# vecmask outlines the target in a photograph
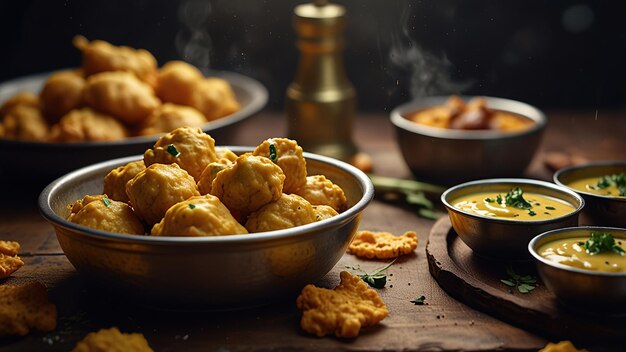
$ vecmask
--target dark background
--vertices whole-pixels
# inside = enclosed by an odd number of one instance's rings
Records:
[[[623,109],[626,105],[626,34],[625,7],[621,2],[601,1],[469,1],[455,0],[423,1],[346,0],[338,2],[347,8],[349,21],[346,33],[345,59],[347,72],[357,91],[361,110],[386,111],[412,98],[425,95],[458,93],[499,96],[525,101],[545,109]],[[269,109],[282,109],[285,89],[293,78],[298,58],[291,18],[293,7],[305,1],[187,0],[166,1],[144,0],[112,1],[34,0],[0,1],[0,81],[39,72],[79,65],[81,57],[70,41],[77,34],[152,51],[161,65],[168,60],[183,58],[199,67],[237,71],[260,80],[270,91]]]

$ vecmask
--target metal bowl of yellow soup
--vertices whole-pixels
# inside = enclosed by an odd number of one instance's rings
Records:
[[[527,250],[528,242],[536,235],[550,230],[578,225],[578,215],[585,203],[581,196],[566,188],[543,181],[527,179],[501,178],[467,182],[448,189],[442,194],[441,199],[448,211],[452,226],[462,241],[470,247],[476,254],[491,258],[513,260],[530,260]]]
[[[528,246],[528,251],[535,259],[540,277],[549,290],[561,301],[582,310],[587,308],[608,310],[614,312],[626,312],[626,229],[606,227],[576,227],[555,230],[542,233],[531,240]],[[613,249],[607,245],[598,247],[598,237],[609,234],[614,238],[613,245],[622,249]],[[595,233],[595,244],[588,242]]]
[[[554,175],[554,183],[570,188],[580,194],[585,200],[586,204],[584,212],[585,218],[590,224],[600,226],[607,226],[626,227],[626,161],[605,161],[601,162],[594,162],[559,170]],[[618,177],[621,181],[622,190],[616,183]]]

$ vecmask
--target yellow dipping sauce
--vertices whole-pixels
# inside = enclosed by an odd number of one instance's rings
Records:
[[[543,195],[536,193],[524,193],[524,199],[533,206],[529,209],[522,209],[502,203],[497,203],[497,196],[505,197],[506,193],[483,192],[472,194],[455,199],[452,203],[456,208],[466,212],[478,215],[510,220],[537,221],[550,219],[558,217],[574,212],[576,208],[572,204],[556,198]]]
[[[590,237],[577,237],[557,240],[547,243],[538,248],[538,254],[550,261],[578,268],[602,272],[626,272],[626,255],[619,254],[614,252],[602,252],[592,255],[587,253],[583,245],[578,243],[587,241]],[[616,238],[615,243],[626,251],[626,245],[624,240]]]
[[[613,184],[605,188],[599,188],[595,186],[599,183],[597,182],[603,177],[601,176],[585,178],[566,184],[570,187],[577,190],[589,193],[606,196],[616,197],[620,197],[625,198],[626,196],[620,196],[620,192],[617,185],[613,183]]]

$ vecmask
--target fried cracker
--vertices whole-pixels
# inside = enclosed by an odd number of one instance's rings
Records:
[[[144,336],[140,333],[121,333],[117,327],[113,327],[108,329],[102,329],[97,332],[93,332],[86,335],[84,339],[78,342],[72,352],[123,352],[127,351],[140,352],[153,352]]]
[[[10,256],[0,253],[0,279],[3,279],[9,276],[14,272],[24,265],[24,262],[19,257],[15,256]]]
[[[301,326],[303,330],[318,336],[324,336],[328,334],[334,334],[339,337],[354,337],[358,336],[361,328],[375,325],[388,316],[388,309],[375,290],[371,289],[359,277],[344,271],[340,273],[341,283],[333,290],[308,285],[303,289],[296,302],[298,309],[302,310]]]
[[[18,242],[0,240],[0,253],[9,256],[15,256],[19,252],[20,246]]]
[[[0,285],[0,336],[11,335],[18,335],[25,336],[31,329],[46,332],[53,331],[56,327],[57,314],[55,305],[48,302],[48,298],[45,286],[38,282],[33,282],[21,285]]]
[[[387,259],[396,258],[402,255],[408,254],[412,252],[416,249],[418,241],[416,233],[412,231],[405,232],[402,236],[396,236],[388,232],[359,231],[351,243],[348,248],[348,252],[362,258],[373,259]]]

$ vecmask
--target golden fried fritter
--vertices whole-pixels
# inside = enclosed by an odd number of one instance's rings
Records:
[[[154,236],[190,236],[194,237],[209,236],[218,236],[240,234],[244,234],[248,233],[244,227],[233,217],[228,209],[217,197],[210,195],[191,197],[185,201],[177,203],[168,209],[160,223],[156,224],[152,229],[151,234]]]
[[[49,332],[55,330],[57,325],[57,310],[54,304],[49,303],[47,291],[45,286],[39,282],[35,281],[20,285],[0,285],[0,336],[15,335],[25,336],[32,330],[44,332]]]
[[[396,258],[403,255],[412,253],[416,248],[418,243],[417,234],[412,231],[407,231],[401,236],[397,236],[391,233],[387,232],[358,231],[348,248],[347,252],[362,258],[373,259],[387,259]]]
[[[230,85],[226,80],[219,78],[207,78],[197,81],[193,89],[189,105],[194,107],[204,114],[206,118],[210,121],[229,115],[239,110],[240,106]]]
[[[273,157],[270,153],[270,145],[276,153],[274,162],[280,167],[285,175],[284,193],[295,193],[296,190],[306,184],[307,180],[306,162],[303,156],[303,151],[296,141],[285,138],[271,138],[262,143],[253,151],[253,155],[263,156],[271,159]]]
[[[209,194],[211,192],[213,180],[214,180],[218,172],[219,172],[234,165],[234,163],[227,159],[219,159],[218,161],[210,163],[206,166],[201,175],[197,183],[199,191],[201,195]]]
[[[4,129],[4,138],[28,141],[47,141],[49,129],[47,123],[39,110],[31,106],[23,105],[17,105],[8,112],[4,117],[3,123]]]
[[[96,141],[108,141],[119,140],[127,137],[129,133],[125,126],[111,116],[93,110],[87,107],[73,110],[61,118],[59,122],[51,128],[50,140],[56,142],[73,142]]]
[[[281,169],[267,158],[263,157],[248,155],[243,155],[237,158],[234,165],[219,172],[213,181],[211,189],[211,193],[219,198],[231,211],[235,211],[245,216],[259,209],[263,206],[280,198],[282,194],[283,184],[285,177]]]
[[[88,41],[85,37],[79,36],[75,36],[73,40],[74,46],[82,51],[82,67],[86,76],[88,76],[107,71],[123,71],[132,73],[139,79],[154,88],[157,83],[157,64],[156,60],[152,54],[146,50],[142,49],[136,49],[125,46],[115,46],[105,41],[100,40]]]
[[[81,71],[77,70],[68,70],[54,73],[48,78],[44,85],[40,94],[41,106],[45,118],[51,123],[55,123],[63,116],[72,110],[80,107],[82,103],[82,94],[86,83]]]
[[[333,208],[329,206],[325,205],[314,205],[313,208],[315,215],[316,222],[317,221],[319,221],[327,219],[335,216],[338,215],[337,211]]]
[[[160,104],[160,100],[155,96],[151,87],[138,79],[133,74],[126,72],[103,72],[90,76],[87,80],[83,95],[84,103],[96,110],[115,116],[121,121],[130,125],[137,124],[145,120]]]
[[[71,213],[78,213],[83,207],[92,202],[102,200],[103,198],[107,198],[107,195],[102,194],[104,195],[87,195],[85,196],[81,199],[77,200],[69,207]]]
[[[188,172],[194,179],[199,180],[203,170],[210,163],[217,160],[215,149],[215,143],[214,139],[197,127],[181,127],[159,138],[152,149],[148,149],[144,154],[144,161],[147,166],[157,163],[168,164],[175,163]]]
[[[76,213],[71,213],[68,220],[74,223],[95,229],[105,231],[116,233],[142,235],[144,234],[144,226],[139,218],[128,204],[103,197],[99,200],[86,203],[83,201],[81,210]]]
[[[251,233],[256,232],[261,232],[278,230],[290,228],[311,223],[316,221],[316,214],[310,203],[303,198],[294,194],[282,194],[278,200],[265,205],[258,210],[250,214],[245,224],[246,229]]]
[[[103,193],[108,195],[111,199],[123,202],[128,203],[129,199],[126,193],[126,183],[136,176],[138,173],[146,168],[142,159],[137,161],[131,162],[116,168],[109,172],[104,178]]]
[[[169,208],[175,204],[195,196],[200,195],[194,180],[187,172],[176,164],[153,164],[140,172],[126,184],[126,192],[131,203],[135,211],[144,221],[150,225],[160,222]]]
[[[340,274],[341,283],[333,290],[308,285],[304,287],[296,302],[298,308],[303,312],[300,324],[302,329],[318,336],[333,334],[337,336],[350,338],[358,336],[361,328],[375,325],[388,316],[389,312],[387,307],[375,290],[369,288],[366,283],[357,276],[343,270]]]
[[[138,135],[150,135],[166,133],[180,127],[202,127],[207,121],[203,114],[194,108],[170,103],[165,103],[156,109],[149,115],[147,119],[143,124],[141,129],[139,130]]]
[[[87,334],[85,338],[78,342],[72,352],[124,352],[128,351],[137,352],[153,352],[143,334],[139,333],[121,333],[117,327],[113,327],[108,329],[102,329],[98,331]]]
[[[217,159],[225,159],[234,163],[238,156],[233,152],[229,149],[225,147],[216,147],[215,150]]]
[[[169,102],[182,105],[191,105],[191,97],[195,88],[196,83],[204,78],[203,74],[195,67],[183,61],[171,61],[162,66],[158,73],[158,85],[156,89],[157,96],[164,102]]]
[[[314,175],[306,177],[306,184],[296,190],[294,193],[297,194],[306,199],[313,205],[326,205],[330,206],[338,212],[342,212],[346,210],[348,206],[345,194],[341,188],[328,179],[323,175]]]
[[[9,111],[15,107],[20,105],[32,107],[40,110],[40,98],[36,95],[30,92],[23,91],[11,97],[3,103],[0,107],[0,121],[2,120],[1,118],[6,115]]]

